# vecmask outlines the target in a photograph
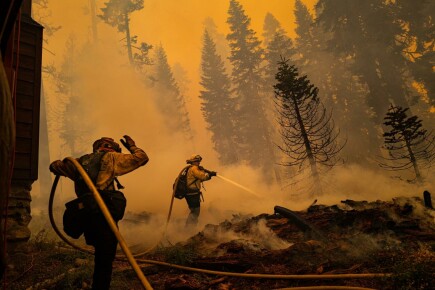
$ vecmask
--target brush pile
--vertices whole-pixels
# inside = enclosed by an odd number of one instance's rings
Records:
[[[230,277],[208,276],[167,269],[157,274],[148,276],[153,285],[160,285],[161,289],[272,289],[288,287],[322,285],[341,285],[365,287],[379,289],[430,289],[435,283],[435,211],[424,207],[423,201],[418,198],[396,198],[391,202],[377,201],[373,202],[346,200],[337,205],[330,206],[318,205],[311,206],[305,211],[291,213],[290,217],[286,217],[281,214],[262,214],[258,216],[236,216],[217,225],[208,225],[200,232],[185,242],[174,245],[173,250],[177,255],[159,252],[153,258],[205,269],[243,273],[282,274],[345,274],[368,273],[392,273],[390,278],[319,280],[279,280]]]

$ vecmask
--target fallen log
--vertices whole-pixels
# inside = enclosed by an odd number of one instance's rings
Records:
[[[324,234],[313,226],[311,225],[294,212],[286,208],[279,206],[275,206],[274,209],[275,214],[278,214],[286,218],[294,224],[301,230],[306,233],[310,234],[312,238],[322,240],[320,241],[326,242],[328,241]]]

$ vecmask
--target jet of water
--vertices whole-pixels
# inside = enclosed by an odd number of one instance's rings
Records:
[[[217,177],[221,178],[223,180],[240,188],[252,194],[257,197],[261,197],[261,196],[250,189],[225,177],[221,176],[223,175],[218,174]]]

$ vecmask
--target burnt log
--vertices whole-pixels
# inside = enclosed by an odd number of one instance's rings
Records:
[[[426,190],[423,192],[424,200],[425,207],[432,209],[434,209],[432,205],[431,196],[431,194],[427,191]]]
[[[286,208],[279,206],[275,206],[274,209],[275,214],[278,214],[286,218],[291,222],[296,225],[299,229],[308,234],[311,238],[320,240],[325,242],[328,240],[327,239],[324,234],[299,216],[294,212]]]

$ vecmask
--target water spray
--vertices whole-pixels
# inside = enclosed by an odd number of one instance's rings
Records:
[[[255,196],[260,198],[261,196],[250,189],[238,183],[227,178],[222,176],[223,175],[217,174],[216,176],[227,182],[236,186],[254,195]]]

